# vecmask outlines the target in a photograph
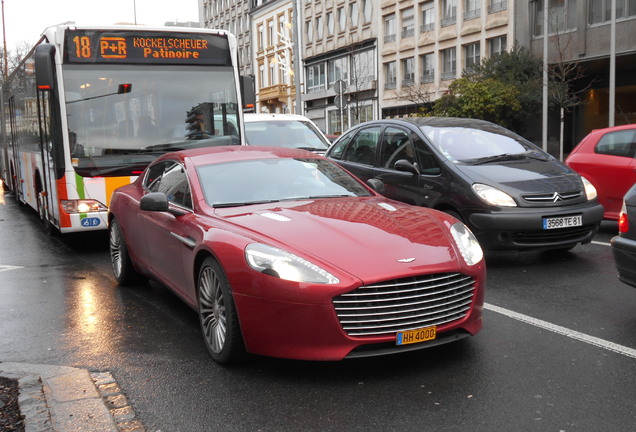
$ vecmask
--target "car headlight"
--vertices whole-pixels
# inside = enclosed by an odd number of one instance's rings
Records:
[[[327,284],[334,284],[339,283],[339,280],[328,272],[302,258],[283,250],[262,244],[256,243],[252,243],[247,246],[245,250],[246,261],[251,268],[257,271],[291,281],[310,283]]]
[[[477,195],[481,199],[486,203],[490,205],[502,207],[516,207],[517,205],[513,198],[506,193],[500,190],[490,186],[484,184],[476,183],[471,186],[473,190]]]
[[[477,264],[483,259],[483,251],[476,238],[469,228],[459,221],[451,226],[450,231],[466,264],[470,266]]]
[[[597,198],[597,191],[593,184],[586,179],[585,177],[581,176],[583,183],[587,199],[590,200]]]

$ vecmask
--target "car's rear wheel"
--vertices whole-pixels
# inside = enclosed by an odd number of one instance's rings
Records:
[[[114,275],[117,281],[120,285],[130,285],[142,282],[144,279],[135,269],[130,258],[120,226],[117,219],[113,218],[110,223],[109,232],[111,261]]]
[[[245,350],[237,315],[229,284],[225,275],[217,261],[209,257],[204,260],[199,271],[197,290],[200,322],[206,346],[213,359],[220,364],[227,364],[235,362],[243,357]]]

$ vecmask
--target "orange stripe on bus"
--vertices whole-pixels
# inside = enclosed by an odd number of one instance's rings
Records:
[[[111,198],[113,191],[119,187],[127,185],[131,183],[132,179],[129,177],[106,177],[106,205],[109,206]]]

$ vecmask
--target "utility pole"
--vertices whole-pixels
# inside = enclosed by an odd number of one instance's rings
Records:
[[[544,38],[543,43],[543,109],[542,132],[542,147],[544,151],[547,151],[548,132],[548,4],[548,0],[543,0],[543,34]]]
[[[615,126],[615,90],[616,68],[616,45],[615,41],[616,37],[616,0],[611,0],[611,15],[610,38],[610,60],[609,93],[609,122],[608,126],[611,127]]]

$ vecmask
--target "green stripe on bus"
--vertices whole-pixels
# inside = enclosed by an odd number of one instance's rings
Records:
[[[79,176],[80,175],[75,174],[76,185],[76,189],[78,194],[79,199],[85,199],[85,193],[84,186],[83,177]]]

